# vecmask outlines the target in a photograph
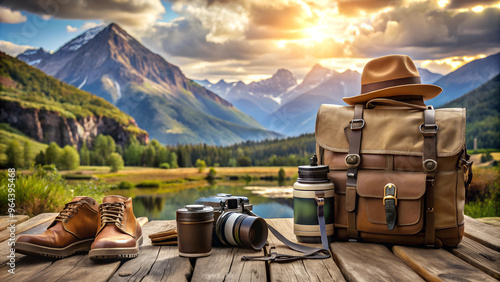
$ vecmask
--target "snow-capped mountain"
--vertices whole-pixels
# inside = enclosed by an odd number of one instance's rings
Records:
[[[227,82],[222,79],[218,82],[215,84],[213,84],[209,81],[205,79],[206,80],[197,80],[196,82],[201,85],[213,92],[224,98],[226,98],[227,95],[231,89],[235,86],[236,86],[237,82]]]
[[[282,94],[287,92],[288,90],[297,85],[296,79],[290,71],[285,69],[280,69],[270,78],[266,79],[248,84],[248,85],[240,81],[235,84],[229,91],[225,98],[243,112],[251,116],[262,124],[268,117],[268,116],[281,106],[283,97]]]
[[[249,140],[258,140],[281,137],[281,135],[264,129],[258,122],[241,112],[230,103],[219,96],[185,77],[180,68],[167,62],[160,56],[150,51],[116,24],[111,24],[97,32],[100,29],[92,29],[80,35],[63,46],[56,52],[35,66],[48,74],[65,82],[104,98],[113,103],[121,110],[133,117],[140,127],[148,131],[151,138],[166,144],[200,143],[226,145]]]
[[[50,56],[51,54],[42,48],[38,48],[40,49],[28,49],[24,52],[18,55],[17,58],[23,61],[28,64],[33,66],[40,63],[43,60]]]
[[[340,73],[316,65],[306,76],[302,83],[296,88],[300,94],[295,97],[284,104],[265,120],[267,121],[263,124],[266,128],[291,136],[296,136],[301,134],[314,132],[316,114],[321,104],[331,104],[346,105],[341,98],[359,94],[361,89],[361,74],[355,71],[350,70]]]
[[[92,39],[106,27],[105,25],[101,25],[88,30],[84,32],[78,36],[62,46],[59,50],[60,51],[75,51],[79,49],[84,45],[90,41]]]

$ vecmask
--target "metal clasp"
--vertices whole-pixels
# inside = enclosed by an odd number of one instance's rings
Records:
[[[431,172],[435,171],[437,169],[437,165],[438,165],[437,161],[432,159],[427,159],[422,162],[424,171],[428,173]]]
[[[436,135],[439,129],[439,128],[437,124],[426,124],[422,123],[419,127],[420,132],[422,133],[424,137],[427,136],[429,136]],[[428,131],[429,129],[433,131]]]
[[[315,195],[315,199],[319,207],[320,206],[324,206],[324,193],[318,193]]]
[[[354,168],[359,166],[360,162],[361,159],[359,154],[348,154],[345,158],[345,163],[348,168]]]
[[[397,189],[396,185],[392,183],[387,183],[384,188],[384,193],[383,204],[385,207],[386,201],[386,200],[391,199],[393,199],[395,202],[395,206],[397,206],[397,197],[396,199],[397,193]],[[394,195],[388,194],[388,192],[390,193],[393,191],[389,191],[393,189]]]
[[[360,130],[365,126],[365,122],[364,119],[352,119],[354,120],[350,121],[350,129],[353,130]],[[355,123],[361,123],[361,126],[357,127],[354,127],[353,124]]]

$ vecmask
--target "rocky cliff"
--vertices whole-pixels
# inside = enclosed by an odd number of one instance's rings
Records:
[[[113,138],[118,145],[124,146],[134,134],[141,143],[146,143],[150,140],[146,133],[131,133],[125,126],[110,118],[101,116],[90,116],[73,119],[64,116],[57,112],[42,109],[28,108],[24,108],[16,102],[12,102],[2,101],[0,108],[0,123],[7,123],[37,141],[45,143],[55,142],[60,146],[71,145],[75,145],[79,148],[85,139],[91,146],[91,141],[100,134],[109,135]],[[135,121],[131,120],[131,123],[135,125]]]

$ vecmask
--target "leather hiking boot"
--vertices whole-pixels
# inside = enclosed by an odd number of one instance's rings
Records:
[[[99,222],[97,201],[89,197],[75,197],[72,201],[66,204],[64,208],[49,226],[44,233],[36,235],[23,235],[18,238],[15,244],[15,251],[23,254],[32,255],[36,255],[54,258],[65,258],[77,252],[88,252],[94,239]]]
[[[142,243],[142,229],[139,223],[133,213],[132,199],[119,196],[105,196],[103,202],[99,207],[99,225],[97,231],[95,240],[91,247],[89,254],[90,259],[96,260],[134,258],[138,256],[139,252],[139,247]]]

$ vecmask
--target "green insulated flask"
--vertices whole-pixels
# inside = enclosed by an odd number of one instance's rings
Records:
[[[316,154],[311,159],[310,165],[304,166],[299,166],[298,171],[299,176],[293,187],[294,219],[294,232],[299,242],[310,243],[321,243],[321,237],[318,215],[318,205],[324,205],[324,215],[326,231],[326,236],[332,236],[334,233],[334,218],[333,214],[334,202],[334,184],[328,179],[329,167],[325,165],[318,165]]]

